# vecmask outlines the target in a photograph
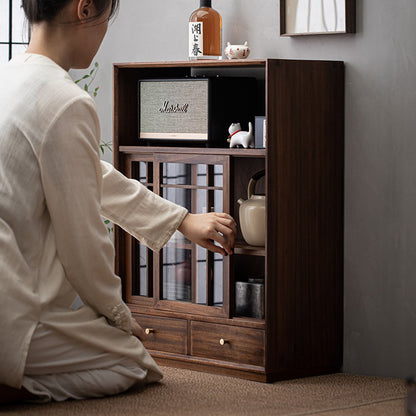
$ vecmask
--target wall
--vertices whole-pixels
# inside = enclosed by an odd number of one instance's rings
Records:
[[[412,0],[357,0],[357,33],[353,35],[339,35],[287,38],[279,37],[278,0],[213,0],[213,6],[222,13],[223,21],[223,40],[238,43],[248,41],[252,49],[252,58],[279,58],[344,60],[346,65],[345,224],[345,313],[344,372],[405,377],[416,372],[416,146],[416,35],[414,29],[416,18],[416,2]],[[97,100],[104,138],[112,138],[112,63],[130,61],[187,60],[187,19],[199,0],[123,0],[118,17],[111,26],[97,57],[101,67],[97,82],[101,87]]]

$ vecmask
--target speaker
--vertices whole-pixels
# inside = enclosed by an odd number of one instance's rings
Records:
[[[239,122],[242,126],[248,126],[248,122],[254,122],[254,117],[256,105],[256,78],[238,77],[217,77],[202,77],[174,79],[147,79],[138,81],[138,138],[141,144],[159,144],[191,146],[228,147],[228,129],[231,123]]]

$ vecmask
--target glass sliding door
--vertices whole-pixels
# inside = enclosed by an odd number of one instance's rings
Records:
[[[195,311],[203,313],[207,306],[211,309],[217,308],[220,315],[228,313],[228,302],[224,302],[225,295],[228,291],[228,260],[221,255],[212,253],[198,246],[185,238],[180,232],[176,232],[161,252],[159,256],[159,307],[173,309],[181,308],[175,303],[186,302],[187,306],[195,304]],[[205,157],[189,155],[185,156],[166,155],[160,154],[155,161],[155,173],[159,178],[157,186],[160,195],[165,198],[188,209],[193,214],[229,211],[228,203],[224,202],[224,193],[227,189],[229,181],[228,177],[229,161],[228,157]]]

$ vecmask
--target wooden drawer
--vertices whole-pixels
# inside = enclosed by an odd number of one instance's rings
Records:
[[[196,356],[216,359],[224,361],[230,361],[259,366],[264,366],[264,354],[265,334],[264,330],[254,329],[192,321],[191,324],[191,355]]]
[[[148,315],[136,314],[132,315],[145,331],[147,329],[149,333],[143,343],[147,349],[181,354],[186,355],[187,353],[187,320],[160,317]]]

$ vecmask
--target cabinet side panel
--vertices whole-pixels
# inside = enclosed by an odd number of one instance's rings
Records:
[[[343,216],[344,150],[344,65],[340,62],[285,61],[270,60],[267,65],[267,118],[268,122],[267,157],[267,245],[266,328],[267,337],[266,366],[268,372],[299,375],[335,371],[342,365],[343,314]]]

